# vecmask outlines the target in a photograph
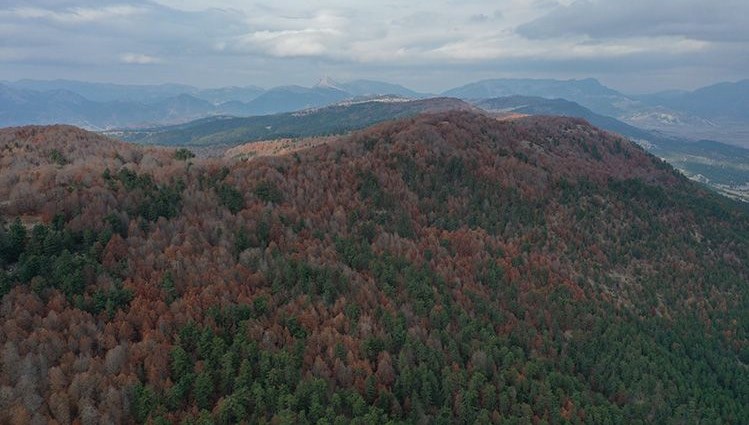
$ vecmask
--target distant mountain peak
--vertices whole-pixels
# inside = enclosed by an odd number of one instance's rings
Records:
[[[327,88],[334,89],[342,91],[346,91],[341,88],[340,84],[334,80],[328,75],[324,75],[317,83],[314,87],[319,88]]]

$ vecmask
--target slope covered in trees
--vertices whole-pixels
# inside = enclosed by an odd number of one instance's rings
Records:
[[[0,422],[19,423],[279,423],[746,423],[749,419],[748,261],[749,217],[743,207],[705,191],[635,145],[575,119],[534,117],[501,122],[465,111],[421,116],[384,124],[289,155],[247,160],[190,159],[189,152],[133,147],[67,127],[0,130],[2,224],[0,232]]]
[[[205,118],[179,125],[157,127],[148,129],[120,130],[110,131],[110,135],[126,141],[144,144],[184,146],[212,146],[216,145],[233,146],[252,141],[275,139],[319,136],[344,134],[353,130],[359,130],[380,122],[413,116],[426,112],[442,112],[454,110],[475,110],[472,106],[460,100],[451,98],[438,98],[411,100],[387,97],[380,99],[344,102],[334,105],[294,112],[248,117],[230,117],[224,116]]]
[[[749,182],[749,149],[708,140],[695,141],[687,139],[669,136],[653,131],[643,130],[613,118],[597,114],[575,103],[562,99],[546,99],[537,97],[511,96],[511,97],[477,100],[476,105],[488,111],[507,113],[533,115],[556,115],[582,118],[599,128],[620,134],[642,145],[651,153],[665,160],[690,178],[701,181],[724,195],[749,202],[749,193],[746,189]]]

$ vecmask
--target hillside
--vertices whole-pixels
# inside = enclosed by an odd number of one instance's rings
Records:
[[[0,167],[1,188],[13,187],[0,209],[4,221],[0,233],[0,423],[249,423],[749,423],[749,289],[749,217],[744,207],[704,190],[634,144],[572,118],[531,117],[501,121],[468,111],[421,115],[383,124],[285,155],[244,160],[190,158],[189,152],[128,145],[68,127],[0,129],[0,160],[5,164],[25,161],[25,167]],[[31,203],[15,188],[22,185],[34,195]]]
[[[574,102],[560,98],[550,99],[539,97],[514,95],[510,96],[478,100],[473,103],[486,111],[505,112],[510,112],[529,115],[553,115],[582,118],[596,126],[625,136],[635,140],[648,140],[654,142],[655,135],[649,132],[630,125],[611,117],[598,114]]]
[[[487,111],[532,115],[556,115],[583,118],[597,127],[620,134],[642,145],[651,153],[665,160],[689,177],[707,184],[712,188],[725,195],[749,202],[749,149],[708,140],[690,140],[666,135],[658,132],[643,130],[613,118],[597,114],[579,104],[562,99],[548,99],[537,97],[511,96],[477,101],[475,105]]]
[[[493,79],[479,81],[451,89],[443,93],[444,96],[455,97],[463,99],[486,99],[511,96],[520,96],[541,97],[549,99],[561,98],[575,102],[600,114],[611,116],[618,116],[635,106],[636,102],[627,96],[603,85],[595,79],[590,78],[579,80],[527,79]]]
[[[470,110],[474,108],[458,99],[438,98],[409,101],[401,98],[385,98],[377,100],[365,100],[358,102],[349,102],[327,107],[296,112],[243,118],[231,117],[218,117],[208,118],[180,125],[136,130],[113,130],[106,134],[127,141],[145,144],[198,146],[217,145],[231,146],[251,141],[342,134],[352,130],[361,129],[379,122],[415,115],[424,112],[436,112],[452,110]]]

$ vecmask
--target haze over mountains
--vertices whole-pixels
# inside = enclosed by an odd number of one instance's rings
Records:
[[[602,85],[595,79],[562,81],[554,80],[503,79],[481,81],[446,91],[445,95],[468,99],[482,99],[515,95],[543,97],[549,99],[559,98],[573,101],[599,114],[616,118],[643,129],[652,129],[691,140],[711,139],[747,147],[749,143],[749,121],[747,104],[749,97],[749,79],[733,83],[722,83],[702,88],[691,92],[685,91],[656,93],[651,95],[627,95]]]
[[[325,78],[313,87],[291,86],[281,86],[265,90],[254,86],[201,89],[184,85],[169,84],[159,85],[121,85],[59,80],[53,81],[41,81],[27,80],[0,83],[0,126],[61,123],[71,124],[96,130],[124,127],[156,125],[180,123],[207,116],[225,114],[241,116],[260,115],[292,111],[328,105],[359,96],[390,94],[415,98],[423,95],[397,85],[367,80],[359,80],[346,83],[337,83]]]
[[[395,95],[410,98],[421,98],[430,96],[395,84],[366,80],[338,83],[326,77],[313,87],[281,86],[265,90],[255,86],[203,89],[177,84],[153,85],[120,85],[59,80],[53,81],[24,80],[0,83],[0,126],[31,124],[68,123],[91,129],[108,129],[122,127],[141,127],[180,123],[213,115],[252,116],[294,111],[330,105],[351,98],[382,95]],[[573,80],[495,79],[480,81],[444,91],[443,96],[472,100],[518,95],[566,99],[580,104],[598,114],[613,117],[644,129],[653,129],[688,139],[710,139],[740,145],[747,144],[749,80],[714,85],[690,92],[667,92],[644,95],[627,95],[605,86],[594,79]]]
[[[631,107],[632,100],[620,93],[601,84],[596,79],[572,80],[567,81],[548,79],[539,80],[531,79],[494,79],[472,83],[446,91],[443,95],[466,99],[484,99],[511,96],[515,95],[540,97],[553,99],[560,98],[573,101],[605,115],[616,116],[626,108]]]

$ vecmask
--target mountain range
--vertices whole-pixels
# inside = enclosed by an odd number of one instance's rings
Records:
[[[637,97],[647,104],[660,105],[689,113],[712,120],[722,120],[745,121],[749,120],[749,79],[733,83],[720,83],[689,92],[685,91],[672,91],[641,96]]]
[[[524,79],[500,79],[484,80],[448,90],[442,94],[448,96],[471,100],[504,97],[516,95],[538,97],[551,99],[560,98],[572,101],[591,109],[602,115],[617,116],[633,107],[634,101],[626,96],[614,90],[603,85],[595,79],[590,78],[581,80]]]
[[[124,85],[57,80],[53,81],[24,80],[0,83],[0,126],[54,123],[69,123],[92,129],[130,128],[183,123],[194,119],[217,115],[251,116],[287,112],[330,105],[349,99],[386,95],[394,95],[414,99],[434,96],[411,90],[399,85],[376,81],[362,80],[340,83],[326,77],[313,87],[281,86],[265,90],[255,86],[202,89],[178,84],[148,85]],[[692,91],[674,91],[642,95],[627,95],[605,86],[596,79],[578,80],[526,79],[500,79],[484,80],[445,91],[440,95],[472,101],[517,95],[551,99],[560,98],[575,102],[600,115],[616,118],[634,126],[692,140],[710,139],[740,145],[748,145],[749,134],[746,104],[749,92],[749,80],[718,84]]]
[[[241,116],[261,115],[319,107],[362,96],[395,95],[417,98],[423,95],[397,85],[367,80],[359,80],[346,83],[337,83],[325,78],[313,87],[283,86],[265,90],[253,86],[210,89],[199,89],[189,86],[172,84],[156,85],[121,85],[60,80],[52,81],[25,80],[0,83],[0,126],[35,124],[66,123],[99,130],[120,127],[159,125],[180,123],[209,116],[227,114]]]

